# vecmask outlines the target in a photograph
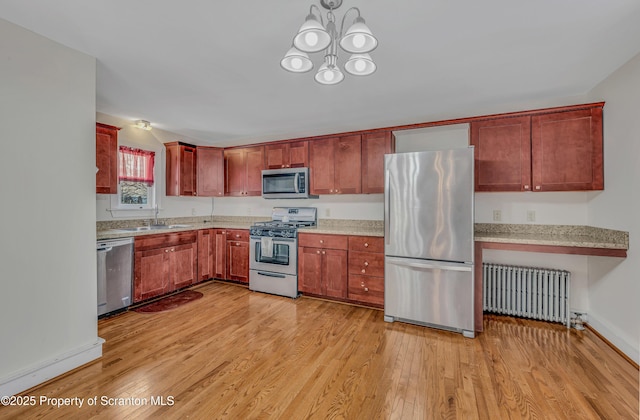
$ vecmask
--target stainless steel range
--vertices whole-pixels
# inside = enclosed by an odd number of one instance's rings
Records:
[[[312,207],[275,207],[272,211],[272,221],[260,222],[250,227],[250,269],[249,286],[250,290],[297,298],[298,294],[297,269],[297,231],[299,227],[313,226],[317,225],[317,209]]]

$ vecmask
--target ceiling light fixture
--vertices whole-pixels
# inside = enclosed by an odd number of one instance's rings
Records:
[[[378,42],[360,14],[360,10],[356,7],[349,8],[342,19],[342,23],[339,32],[336,26],[333,11],[342,5],[343,0],[320,0],[320,4],[328,10],[326,26],[323,20],[320,8],[315,5],[310,5],[310,12],[293,40],[293,46],[289,49],[280,63],[283,68],[289,72],[300,73],[308,72],[313,68],[313,64],[308,54],[325,50],[323,63],[318,70],[315,76],[317,82],[326,85],[336,84],[344,80],[344,75],[337,64],[338,58],[338,45],[345,51],[352,54],[344,66],[344,70],[348,73],[355,76],[364,76],[372,74],[377,69],[369,53],[376,48]],[[347,14],[353,10],[357,12],[357,16],[350,27],[344,33],[344,25]]]
[[[150,122],[149,122],[145,120],[139,120],[135,121],[135,126],[138,128],[149,131],[150,130],[152,129]]]

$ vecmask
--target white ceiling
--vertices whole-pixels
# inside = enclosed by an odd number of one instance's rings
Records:
[[[482,114],[488,109],[515,110],[510,105],[583,95],[640,51],[640,0],[397,0],[346,0],[336,12],[338,24],[349,7],[357,6],[380,43],[372,55],[379,68],[372,76],[356,78],[347,74],[342,84],[324,87],[313,80],[313,72],[295,75],[281,70],[279,62],[309,10],[318,0],[243,1],[191,0],[0,0],[0,17],[97,58],[97,111],[122,118],[150,120],[154,126],[197,140],[200,145],[231,145],[422,122]],[[321,64],[322,53],[313,54],[315,69]],[[348,55],[341,50],[338,61],[343,64]]]

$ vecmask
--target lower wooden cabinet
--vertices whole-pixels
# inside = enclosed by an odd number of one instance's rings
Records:
[[[213,278],[217,278],[222,279],[226,278],[226,269],[227,265],[226,261],[227,249],[227,233],[225,229],[214,229],[213,238],[213,244],[214,252],[212,272],[213,272]]]
[[[198,231],[197,235],[198,245],[198,280],[207,280],[213,277],[214,254],[215,250],[214,245],[214,229],[203,229]]]
[[[347,299],[347,279],[348,275],[347,264],[348,237],[341,235],[326,235],[301,233],[299,237],[298,260],[298,276],[299,290],[304,293],[343,299]]]
[[[245,283],[249,282],[249,230],[236,230],[230,229],[226,231],[227,242],[226,251],[226,279],[239,281]]]
[[[198,252],[197,243],[197,231],[181,232],[168,234],[150,235],[136,238],[134,245],[134,302],[138,302],[168,293],[177,289],[191,285],[197,281],[197,256]]]
[[[374,305],[381,307],[384,305],[384,239],[381,237],[357,236],[349,236],[349,265],[348,298],[351,300]]]

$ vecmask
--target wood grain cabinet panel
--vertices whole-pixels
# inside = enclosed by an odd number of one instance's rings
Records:
[[[214,236],[215,229],[202,229],[198,231],[198,274],[197,276],[199,280],[206,280],[214,278],[213,269],[215,258]]]
[[[224,149],[225,171],[225,195],[230,196],[259,196],[262,192],[262,173],[265,163],[264,154],[265,146],[258,146],[256,147]]]
[[[165,143],[166,155],[166,163],[165,167],[166,173],[166,196],[193,196],[197,195],[196,184],[196,164],[196,147],[186,144],[178,142]]]
[[[239,281],[245,283],[249,282],[249,242],[231,241],[227,241],[227,279]]]
[[[380,237],[358,236],[349,236],[349,244],[348,263],[349,267],[348,288],[348,299],[354,301],[364,304],[379,307],[384,307],[384,238]]]
[[[294,142],[290,142],[271,145],[265,145],[265,151],[266,169],[292,168],[308,166],[308,141],[296,141]]]
[[[225,229],[226,249],[226,279],[239,281],[247,284],[249,280],[249,231],[246,229]]]
[[[530,111],[532,115],[522,115],[471,122],[470,143],[475,146],[475,191],[574,191],[599,190],[604,189],[603,156],[602,104],[600,104],[579,105],[550,110]]]
[[[380,307],[384,305],[384,277],[376,277],[353,274],[349,274],[348,287],[348,295],[349,299],[366,304],[371,304],[375,306]]]
[[[322,195],[329,194],[358,194],[362,191],[361,152],[361,134],[349,136],[337,137],[311,141],[309,145],[309,165],[311,170],[310,179],[310,189],[312,194]]]
[[[96,193],[107,194],[117,194],[117,178],[118,174],[117,163],[117,158],[118,148],[117,137],[119,128],[101,123],[96,123]]]
[[[222,229],[214,229],[214,250],[213,273],[213,278],[226,279],[226,272],[227,238],[226,230]]]
[[[198,263],[198,254],[197,231],[152,235],[135,238],[134,247],[134,302],[139,302],[153,297],[162,295],[183,287],[189,286],[197,281]]]
[[[299,237],[298,260],[298,269],[299,291],[321,296],[343,299],[347,298],[347,281],[348,277],[347,252],[348,237],[341,235],[324,235],[301,233]]]
[[[531,116],[504,118],[471,123],[471,144],[475,146],[475,191],[526,191],[531,189]]]
[[[203,197],[218,197],[224,195],[224,152],[222,148],[204,147],[197,147],[197,180],[196,184],[197,188],[197,195]]]
[[[304,247],[298,247],[298,278],[299,282],[298,287],[299,291],[303,293],[308,293],[316,295],[322,295],[322,289],[321,285],[322,279],[322,257],[320,248]]]
[[[534,191],[557,191],[600,190],[604,189],[603,162],[602,116],[602,108],[592,108],[577,111],[545,114],[532,117],[532,163],[533,185]]]
[[[395,153],[395,137],[391,131],[368,134],[362,135],[362,193],[366,194],[379,193],[384,193],[384,155],[387,154]]]

